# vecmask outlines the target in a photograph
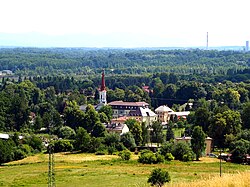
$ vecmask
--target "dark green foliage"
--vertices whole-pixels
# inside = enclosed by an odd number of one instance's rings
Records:
[[[237,138],[238,140],[242,139],[250,141],[250,129],[246,129],[242,131],[238,134],[237,133]]]
[[[141,145],[142,139],[143,141],[142,132],[142,128],[139,122],[134,119],[131,118],[127,120],[126,119],[125,123],[128,127],[132,135],[134,136],[135,142],[137,146]]]
[[[95,110],[93,106],[93,105],[88,104],[87,108],[86,106],[85,118],[84,116],[83,127],[89,132],[91,132],[96,123],[100,121],[99,115]]]
[[[21,144],[19,145],[19,149],[21,149],[27,156],[31,154],[33,152],[33,148],[27,144]]]
[[[232,157],[231,155],[232,162],[239,163],[243,163],[245,161],[246,155],[246,154],[250,154],[250,141],[242,139],[240,139],[233,143],[232,147],[234,148],[232,152]]]
[[[163,129],[162,125],[160,121],[155,121],[155,123],[154,121],[152,125],[151,138],[151,142],[158,143],[163,143],[164,140]]]
[[[53,142],[52,141],[52,145],[54,149],[55,154],[57,152],[64,152],[71,151],[73,150],[73,146],[72,141],[66,140],[57,140]]]
[[[161,187],[167,182],[170,182],[171,180],[170,176],[168,172],[160,168],[157,168],[153,170],[152,171],[149,177],[147,182],[151,184],[152,186],[156,186]]]
[[[114,133],[108,133],[104,138],[104,144],[108,146],[113,146],[117,145],[120,141],[120,136],[118,134]]]
[[[122,134],[121,137],[121,141],[126,148],[128,149],[132,149],[136,147],[135,140],[133,136],[129,131],[128,133]]]
[[[176,160],[185,161],[190,161],[194,159],[194,154],[192,150],[188,144],[184,142],[179,142],[176,144],[174,144],[174,147],[172,153]]]
[[[97,137],[104,137],[106,134],[107,133],[106,130],[105,126],[100,122],[98,122],[100,121],[96,122],[91,133],[92,136]]]
[[[169,125],[167,129],[166,136],[166,141],[174,140],[175,136],[174,138],[174,133],[172,128],[173,127]]]
[[[77,150],[81,150],[83,152],[87,152],[89,151],[90,141],[91,143],[91,138],[87,131],[84,128],[80,127],[77,130],[76,134],[76,138],[74,148]]]
[[[3,163],[9,162],[10,161],[22,159],[29,155],[33,152],[33,150],[29,145],[25,144],[20,144],[16,145],[16,144],[12,139],[4,140],[0,139],[0,165]]]
[[[204,131],[206,132],[208,131],[208,127],[210,123],[210,119],[211,121],[210,117],[211,115],[208,109],[208,108],[203,107],[199,107],[199,108],[195,110],[194,116],[195,120],[194,118],[194,124],[197,126],[201,126]]]
[[[84,112],[79,109],[79,107],[76,102],[66,102],[67,105],[64,110],[64,114],[63,118],[65,122],[65,126],[66,125],[70,127],[75,130],[79,127],[82,127],[85,119],[85,115]]]
[[[25,143],[32,147],[33,150],[38,150],[36,151],[41,152],[43,148],[41,137],[40,139],[39,137],[35,135],[31,135],[31,136],[25,138],[24,141]]]
[[[10,140],[4,140],[0,139],[0,164],[13,160],[14,156],[13,149],[14,145],[13,147],[13,142],[10,142]]]
[[[239,133],[241,129],[241,120],[240,113],[232,110],[227,110],[222,113],[218,113],[214,116],[211,124],[209,127],[209,133],[214,140],[215,145],[224,146],[226,134],[230,134],[237,135],[237,133]]]
[[[170,153],[166,153],[165,158],[166,161],[170,161],[175,159],[173,155]]]
[[[159,163],[164,162],[164,156],[158,153],[155,154],[151,151],[147,150],[143,150],[140,154],[139,159],[138,157],[138,162],[145,164],[155,164]]]
[[[21,149],[20,149],[17,147],[15,147],[13,151],[14,155],[13,161],[14,160],[19,160],[25,158],[27,156],[25,152]]]
[[[250,129],[250,119],[249,121],[250,117],[250,102],[246,103],[245,103],[243,107],[242,115],[241,116],[242,118],[242,122],[243,128],[248,129]]]
[[[76,135],[75,131],[73,130],[75,129],[73,129],[68,126],[64,126],[60,128],[58,134],[59,137],[65,139],[74,139]]]
[[[150,135],[148,130],[148,126],[146,126],[145,122],[142,122],[141,126],[142,132],[142,145],[143,145],[147,144],[150,140]]]
[[[102,112],[105,113],[108,118],[108,122],[109,121],[112,119],[113,111],[111,106],[107,105],[104,106],[97,112],[102,113]]]
[[[196,158],[197,162],[202,155],[202,153],[205,149],[205,140],[206,136],[202,129],[203,128],[199,126],[195,126],[193,130],[191,142],[191,147],[196,156]]]
[[[109,155],[113,155],[117,150],[115,146],[110,146],[106,148],[108,149],[107,150]]]
[[[100,112],[102,113],[99,113],[100,121],[102,123],[108,124],[109,122],[109,120],[107,116],[104,112]]]
[[[160,148],[160,154],[165,155],[168,153],[172,153],[173,152],[174,144],[173,142],[166,142],[163,144],[162,145]]]
[[[130,160],[131,156],[131,152],[127,150],[122,150],[124,151],[119,152],[119,156],[120,156],[122,160]]]

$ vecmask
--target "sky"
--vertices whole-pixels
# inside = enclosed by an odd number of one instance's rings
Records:
[[[183,47],[206,46],[207,31],[209,36],[209,46],[244,46],[246,41],[250,39],[250,7],[250,2],[246,0],[143,0],[0,0],[0,46],[20,46],[43,47],[150,47]]]

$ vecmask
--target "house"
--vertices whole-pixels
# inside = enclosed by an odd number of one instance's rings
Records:
[[[187,117],[190,113],[190,111],[184,111],[182,112],[171,112],[170,115],[176,116],[178,120],[181,119],[181,118],[186,120]]]
[[[131,111],[135,111],[140,108],[138,107],[143,107],[148,108],[149,106],[149,104],[145,102],[128,102],[118,101],[114,101],[107,104],[110,105],[112,107],[113,111],[113,118],[117,118],[123,116],[129,116],[129,114]]]
[[[0,133],[0,139],[7,139],[5,140],[9,139],[10,135],[9,137],[9,134],[6,134]]]
[[[13,72],[10,70],[2,70],[1,72],[0,70],[0,75],[4,76],[9,75],[13,75]]]
[[[155,113],[157,114],[158,118],[158,120],[162,122],[163,125],[165,125],[169,123],[170,117],[171,115],[174,111],[172,109],[165,105],[162,105],[155,109]]]
[[[129,129],[127,125],[125,124],[118,123],[120,124],[112,123],[114,124],[109,124],[106,126],[106,130],[110,133],[118,133],[120,135],[124,134],[130,131],[129,130]]]
[[[207,154],[211,153],[212,147],[212,138],[208,137],[205,139],[206,148],[205,149],[204,155],[209,155]],[[186,136],[182,137],[175,138],[175,140],[177,143],[180,142],[185,142],[191,145],[191,139],[193,138],[189,137],[184,137]]]
[[[138,109],[134,111],[130,111],[129,113],[129,117],[130,117],[137,120],[141,122],[145,122],[146,126],[152,125],[151,124],[155,121],[157,121],[158,117],[157,118],[157,114],[156,114],[151,110],[147,107],[139,107]]]
[[[10,138],[11,135],[2,133],[0,133],[0,139],[6,139],[6,140]],[[23,140],[24,136],[20,136],[22,135],[18,136],[20,141],[22,138]]]

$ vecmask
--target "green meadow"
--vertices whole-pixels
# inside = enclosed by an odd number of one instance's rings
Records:
[[[185,182],[187,183],[211,178],[219,176],[219,159],[213,158],[202,158],[201,161],[195,162],[184,162],[176,161],[166,162],[162,164],[141,164],[137,162],[137,155],[133,155],[131,161],[123,161],[116,155],[112,155],[97,156],[93,154],[81,154],[59,153],[55,155],[55,168],[56,186],[60,187],[79,186],[89,187],[102,186],[126,187],[129,186],[150,186],[147,183],[147,179],[152,169],[158,167],[166,169],[170,173],[172,180],[170,186]],[[48,155],[44,154],[40,154],[31,156],[21,160],[8,163],[0,167],[0,186],[39,186],[43,187],[47,186],[48,174]],[[236,174],[240,172],[244,172],[249,171],[249,166],[222,162],[222,175],[231,174]]]

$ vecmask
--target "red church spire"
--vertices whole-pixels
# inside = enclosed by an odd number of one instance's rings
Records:
[[[102,78],[101,87],[100,91],[104,91],[106,87],[105,86],[105,76],[104,71],[103,69]]]

